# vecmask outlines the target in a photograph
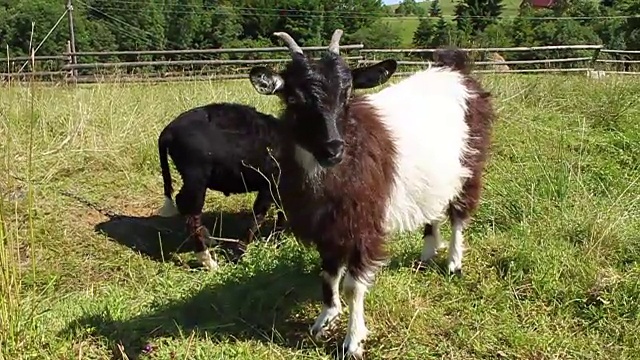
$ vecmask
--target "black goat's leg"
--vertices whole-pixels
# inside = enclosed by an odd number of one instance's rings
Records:
[[[271,195],[268,190],[262,190],[258,192],[258,193],[253,205],[253,209],[254,221],[248,232],[246,240],[246,244],[251,243],[254,239],[257,232],[259,228],[264,222],[265,218],[270,206],[273,202]]]
[[[186,226],[190,237],[190,241],[193,241],[195,246],[195,254],[199,261],[209,270],[214,270],[218,268],[216,261],[212,258],[206,244],[208,233],[206,229],[202,224],[202,210],[204,206],[206,191],[206,177],[194,175],[188,175],[184,176],[184,184],[181,190],[176,196],[176,204],[180,212],[186,216]]]

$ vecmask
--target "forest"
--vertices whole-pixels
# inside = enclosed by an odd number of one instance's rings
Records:
[[[504,15],[503,0],[456,0],[453,13],[445,14],[438,0],[422,3],[406,0],[392,9],[380,0],[218,0],[72,0],[76,51],[191,49],[274,46],[279,43],[269,34],[283,30],[289,32],[304,46],[324,44],[336,27],[345,29],[344,43],[362,43],[369,48],[392,48],[401,46],[403,21],[420,20],[411,40],[413,47],[436,47],[444,45],[497,47],[576,44],[602,44],[611,49],[640,49],[640,16],[640,4],[640,0],[558,0],[552,9],[533,9],[527,6],[518,8],[515,14]],[[56,28],[38,50],[38,55],[58,55],[64,52],[69,35],[69,22],[65,14],[67,0],[2,0],[0,4],[0,42],[10,56],[28,55],[30,43],[39,44],[58,21]]]

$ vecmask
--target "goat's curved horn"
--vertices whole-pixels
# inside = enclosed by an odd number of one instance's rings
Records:
[[[339,55],[339,45],[340,39],[344,32],[340,29],[336,29],[333,34],[328,49],[328,51],[337,54],[335,55]]]
[[[288,33],[284,32],[275,32],[272,34],[282,39],[287,45],[291,52],[292,53],[296,53],[303,54],[303,52],[299,45],[296,42]]]

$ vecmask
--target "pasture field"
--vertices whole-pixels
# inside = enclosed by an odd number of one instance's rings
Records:
[[[399,31],[402,41],[400,46],[407,47],[411,47],[413,40],[413,36],[419,25],[419,19],[415,16],[411,16],[407,18],[397,17],[388,17],[383,19],[386,21]],[[522,1],[520,0],[503,0],[504,7],[501,16],[504,17],[514,17],[518,15],[519,7]],[[455,15],[455,7],[458,1],[450,0],[441,0],[440,4],[444,17],[451,20]],[[417,4],[428,11],[431,5],[431,1],[422,1]],[[388,5],[393,12],[399,6],[395,4],[393,5]]]
[[[0,359],[329,359],[345,335],[347,313],[326,342],[314,342],[307,331],[321,308],[318,255],[288,236],[255,242],[240,263],[230,263],[219,251],[220,271],[211,273],[189,265],[195,260],[187,247],[178,248],[185,236],[182,221],[151,216],[164,200],[155,139],[164,125],[183,110],[213,101],[241,101],[275,114],[277,99],[257,96],[248,81],[149,85],[106,84],[68,88],[31,84],[0,89],[1,204],[0,249]],[[640,357],[640,82],[632,77],[609,77],[602,80],[587,79],[584,75],[487,75],[481,79],[494,94],[498,115],[482,204],[467,232],[462,278],[443,274],[446,252],[421,272],[412,267],[422,247],[421,232],[390,235],[391,263],[380,272],[365,302],[365,315],[371,334],[365,346],[367,359],[635,359]],[[250,207],[255,194],[228,197],[209,191],[207,199],[207,224],[217,236],[234,237],[251,221]],[[181,184],[174,170],[176,188]],[[450,236],[447,224],[442,236]]]

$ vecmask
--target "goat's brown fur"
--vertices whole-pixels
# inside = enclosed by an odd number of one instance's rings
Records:
[[[283,173],[288,175],[282,178],[280,191],[284,209],[296,209],[287,214],[293,234],[302,241],[314,243],[327,266],[332,268],[345,264],[354,278],[360,278],[369,269],[385,259],[386,253],[383,247],[385,233],[384,226],[387,202],[391,194],[395,173],[394,160],[397,154],[389,132],[384,126],[374,108],[361,97],[355,95],[349,106],[347,119],[344,123],[343,135],[346,146],[344,159],[340,164],[322,171],[315,175],[322,178],[309,178],[307,173],[296,163],[295,154],[292,143],[288,144],[291,148],[286,151],[282,164]],[[333,273],[333,269],[325,269]]]

